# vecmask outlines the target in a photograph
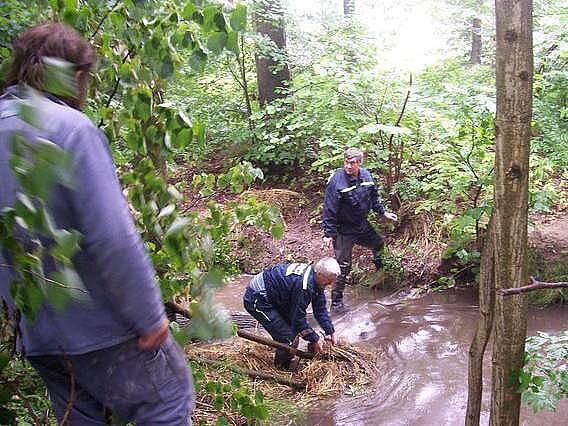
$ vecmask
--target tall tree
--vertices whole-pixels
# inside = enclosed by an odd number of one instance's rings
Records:
[[[343,5],[344,15],[347,19],[347,17],[352,17],[354,13],[355,9],[355,0],[343,0]]]
[[[481,64],[481,19],[478,17],[474,17],[472,20],[471,38],[471,42],[470,63],[473,64]]]
[[[515,425],[519,423],[521,395],[517,390],[517,374],[522,369],[526,334],[526,303],[522,296],[504,297],[497,292],[502,289],[521,287],[528,282],[526,259],[527,250],[528,185],[530,124],[532,112],[532,86],[533,64],[532,41],[532,0],[496,0],[496,73],[497,107],[495,123],[496,144],[495,150],[494,207],[489,231],[489,243],[484,253],[482,277],[480,284],[480,305],[481,319],[470,351],[469,394],[466,424],[470,425],[479,424],[479,415],[481,391],[481,361],[492,327],[494,334],[491,411],[490,420],[491,425]]]
[[[532,0],[496,0],[496,87],[497,91],[496,124],[496,160],[495,165],[493,230],[495,259],[495,290],[511,287],[521,287],[528,283],[527,264],[527,233],[530,124],[532,111],[533,54],[532,45]],[[493,358],[491,423],[501,425],[518,424],[521,396],[517,389],[514,373],[522,370],[526,335],[526,300],[518,294],[510,298],[495,297],[495,341]]]
[[[286,54],[286,37],[284,19],[284,15],[281,0],[256,0],[256,9],[253,19],[256,31],[267,39],[268,45],[262,47],[261,51],[256,54],[256,64],[259,101],[260,105],[267,105],[272,101],[286,96],[286,89],[289,85],[291,79]]]

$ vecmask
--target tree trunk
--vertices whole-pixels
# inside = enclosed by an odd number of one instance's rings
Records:
[[[355,9],[355,0],[343,0],[343,3],[344,17],[348,18],[353,16]]]
[[[470,57],[470,64],[481,64],[481,20],[478,18],[473,18],[472,23],[472,31],[471,33],[472,41]]]
[[[494,205],[492,234],[495,259],[495,286],[497,290],[524,286],[528,280],[526,260],[527,248],[527,229],[530,125],[532,109],[532,86],[533,64],[532,41],[532,0],[496,0],[496,84],[497,92],[494,194]],[[522,369],[526,334],[526,303],[522,295],[506,297],[497,296],[495,310],[492,386],[492,402],[490,420],[491,425],[518,425],[521,396],[517,391],[517,385],[514,374]]]
[[[491,335],[495,303],[494,260],[492,233],[491,231],[492,225],[490,220],[482,254],[479,289],[479,305],[480,315],[476,331],[469,352],[468,379],[468,400],[465,425],[470,426],[479,426],[482,397],[483,383],[482,367],[484,355],[486,347]]]
[[[276,99],[286,97],[286,91],[290,82],[290,73],[288,65],[286,61],[276,60],[270,52],[260,52],[256,54],[256,64],[258,88],[259,100],[260,105],[264,106]],[[281,0],[259,0],[253,20],[256,31],[271,40],[283,54],[286,50],[286,39]]]

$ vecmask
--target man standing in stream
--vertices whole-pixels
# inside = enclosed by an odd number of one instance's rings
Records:
[[[373,252],[373,261],[378,271],[382,268],[382,253],[384,245],[383,239],[375,230],[368,221],[367,217],[372,209],[379,215],[393,221],[397,221],[397,215],[385,209],[378,194],[378,190],[369,171],[361,166],[363,158],[363,152],[356,148],[348,148],[344,154],[344,167],[336,170],[329,180],[325,192],[323,215],[324,242],[327,247],[333,246],[336,258],[342,271],[335,282],[332,292],[332,298],[331,311],[341,311],[346,309],[343,300],[343,293],[352,264],[352,251],[355,244],[370,248]]]

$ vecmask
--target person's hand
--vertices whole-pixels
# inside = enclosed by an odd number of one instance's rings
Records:
[[[330,335],[327,335],[325,338],[331,342],[331,344],[335,346],[340,344],[341,342],[339,336],[336,334],[338,333],[334,333]]]
[[[386,218],[392,221],[396,222],[398,219],[397,215],[395,213],[389,212],[385,212],[384,215]]]
[[[329,237],[323,237],[324,248],[329,249],[331,249],[333,246],[333,238]]]
[[[321,339],[316,340],[318,341],[312,342],[312,350],[314,354],[317,354],[323,351],[323,346],[321,340]]]
[[[169,329],[169,322],[167,318],[164,319],[158,328],[152,331],[147,334],[140,336],[137,341],[138,348],[142,350],[149,350],[154,349],[160,346],[166,339],[168,335]]]

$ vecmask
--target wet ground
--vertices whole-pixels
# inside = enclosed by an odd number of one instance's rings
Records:
[[[332,316],[337,331],[347,342],[384,353],[380,376],[373,381],[368,392],[359,396],[346,396],[333,400],[324,401],[310,409],[302,423],[308,425],[463,425],[467,398],[467,371],[468,351],[477,317],[476,293],[468,290],[454,290],[415,299],[364,289],[350,287],[345,297],[351,308],[347,313]],[[529,335],[541,330],[551,332],[565,330],[568,324],[568,307],[560,306],[544,309],[530,309],[528,325]],[[555,413],[545,412],[535,414],[529,409],[523,408],[520,425],[568,425],[568,400],[564,399]],[[241,304],[242,290],[248,279],[242,278],[229,284],[220,292],[218,300],[233,311],[243,310]],[[488,424],[489,410],[489,393],[485,391],[481,424]],[[490,348],[487,349],[484,376],[490,377]]]

